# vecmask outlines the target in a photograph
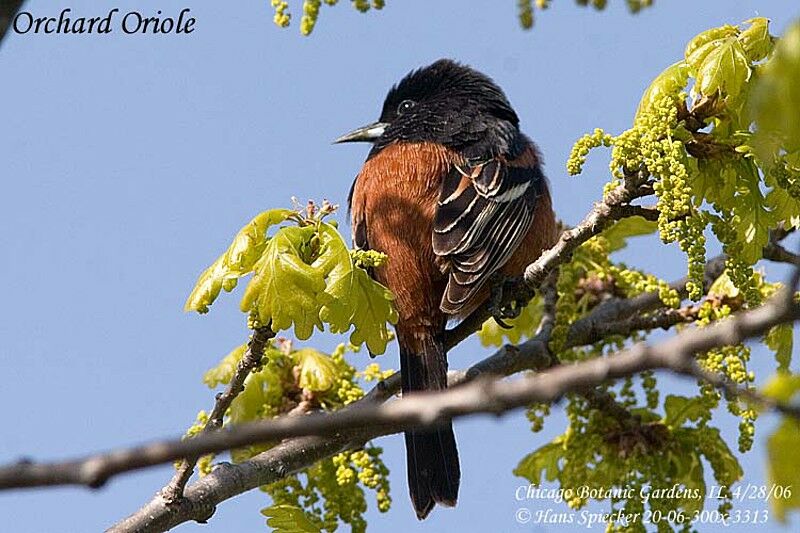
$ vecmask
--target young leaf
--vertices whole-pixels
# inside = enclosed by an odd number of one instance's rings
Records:
[[[287,209],[274,209],[260,213],[238,232],[229,248],[208,268],[201,274],[194,288],[186,301],[184,310],[205,313],[218,296],[222,289],[229,293],[237,284],[238,278],[250,273],[266,247],[268,238],[266,233],[269,227],[283,222],[295,212]]]
[[[217,366],[208,370],[203,377],[203,382],[210,388],[214,388],[221,384],[226,384],[230,382],[235,372],[237,366],[247,349],[247,345],[243,344],[235,348],[227,355],[223,359]]]
[[[748,58],[752,62],[756,62],[766,58],[772,48],[772,39],[769,33],[769,19],[762,17],[756,17],[745,22],[751,25],[739,34],[738,38],[741,43]]]
[[[687,421],[696,421],[706,413],[708,412],[708,408],[703,399],[699,397],[690,398],[674,395],[668,395],[665,400],[664,404],[665,416],[663,423],[671,428],[680,428]]]
[[[268,243],[261,257],[254,267],[254,276],[246,288],[240,307],[243,312],[254,311],[260,322],[267,325],[271,322],[274,331],[286,330],[294,324],[295,334],[298,339],[304,340],[310,337],[315,326],[322,331],[322,324],[319,318],[319,312],[321,305],[321,295],[325,288],[324,273],[307,262],[311,255],[309,251],[317,230],[311,226],[304,227],[285,227],[279,230]]]
[[[738,164],[740,185],[737,195],[737,201],[733,209],[734,217],[737,222],[735,229],[742,246],[740,258],[749,264],[753,264],[763,256],[763,249],[769,241],[769,231],[774,221],[774,215],[765,209],[765,200],[759,186],[761,181],[757,170],[752,162],[748,160],[740,160]]]
[[[228,421],[232,424],[236,424],[253,421],[264,417],[264,408],[268,401],[267,394],[274,391],[270,391],[271,380],[273,371],[266,366],[260,370],[253,372],[246,378],[242,392],[233,400],[227,413]]]
[[[791,324],[782,324],[771,328],[765,337],[764,342],[775,354],[779,372],[788,372],[791,361],[793,348],[793,328]]]
[[[787,403],[791,401],[796,394],[800,391],[800,375],[792,374],[785,372],[778,372],[764,385],[761,392],[766,396],[783,403]]]
[[[777,42],[773,56],[766,63],[750,100],[758,128],[756,148],[762,160],[768,161],[781,146],[788,152],[800,150],[800,122],[797,118],[800,107],[800,21],[793,24]]]
[[[266,233],[269,228],[284,221],[295,213],[288,209],[272,209],[258,215],[244,228],[237,235],[228,250],[228,265],[233,272],[243,275],[251,271],[263,252],[267,244]]]
[[[736,457],[728,446],[717,428],[705,427],[704,430],[705,436],[698,443],[701,452],[711,464],[715,479],[721,484],[729,486],[742,478],[743,472],[741,465]]]
[[[750,63],[741,42],[734,37],[728,37],[723,39],[712,41],[695,50],[692,55],[686,59],[696,80],[693,90],[695,94],[711,97],[719,91],[725,97],[733,99],[740,95],[744,86],[751,74]]]
[[[697,163],[697,172],[692,175],[691,181],[692,191],[697,205],[702,204],[703,200],[716,204],[727,209],[732,209],[734,205],[734,198],[736,191],[737,171],[732,165],[718,159],[699,159]]]
[[[398,318],[393,302],[394,297],[389,290],[369,277],[366,271],[354,265],[352,258],[338,231],[330,225],[322,223],[320,231],[323,251],[315,264],[320,268],[329,272],[323,298],[324,302],[319,315],[321,320],[329,324],[332,332],[343,333],[354,327],[349,341],[356,346],[366,343],[370,352],[374,354],[383,354],[391,337],[387,327],[387,322],[394,324]]]
[[[330,390],[334,385],[337,375],[337,371],[333,362],[330,357],[311,348],[303,348],[292,353],[291,356],[299,372],[299,386],[314,392],[324,392]]]
[[[786,417],[777,430],[768,438],[767,447],[769,460],[768,465],[768,483],[790,489],[780,497],[771,498],[772,507],[779,521],[785,521],[787,511],[800,508],[800,466],[800,426],[800,422]]]
[[[269,527],[273,529],[273,533],[320,533],[322,530],[322,525],[315,518],[310,516],[302,509],[298,507],[290,505],[273,505],[263,509],[260,512],[269,519],[266,522]]]
[[[660,73],[651,83],[642,96],[637,110],[636,117],[639,117],[644,111],[648,109],[663,96],[668,95],[677,94],[688,84],[689,68],[685,61],[681,61],[672,65]]]
[[[733,298],[737,297],[739,294],[739,290],[735,285],[729,276],[727,269],[713,282],[709,289],[708,294],[710,296]]]
[[[725,25],[724,26],[710,29],[703,32],[694,37],[687,45],[685,52],[685,56],[687,60],[691,57],[697,56],[696,51],[703,47],[707,44],[716,41],[722,40],[729,37],[738,35],[739,31],[735,26]]]
[[[658,226],[657,222],[648,220],[640,216],[634,216],[622,219],[618,221],[610,227],[603,231],[601,235],[605,237],[609,243],[609,252],[621,250],[627,246],[627,239],[631,237],[653,234]]]
[[[545,445],[523,458],[513,472],[514,475],[522,477],[526,479],[531,483],[538,486],[542,481],[543,476],[547,481],[552,481],[557,478],[559,471],[559,462],[564,453],[564,448],[558,437],[556,440]]]
[[[702,458],[697,446],[700,429],[689,427],[680,427],[676,424],[673,428],[673,445],[665,453],[665,463],[669,465],[669,470],[672,474],[671,482],[683,485],[688,491],[695,489],[697,494],[706,495],[706,488]],[[685,512],[692,513],[702,510],[705,499],[703,496],[696,497],[690,492],[685,497],[676,497],[674,502],[677,508],[682,508]]]
[[[222,255],[209,267],[200,275],[184,306],[184,312],[195,311],[202,314],[207,313],[211,304],[215,301],[223,287],[229,291],[236,287],[237,277],[229,274],[226,263],[226,253]]]
[[[775,186],[767,195],[765,201],[767,206],[771,211],[776,222],[784,222],[787,229],[800,227],[800,201],[794,197],[785,189],[779,186]]]

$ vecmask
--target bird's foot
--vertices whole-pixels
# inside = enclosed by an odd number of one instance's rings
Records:
[[[517,318],[536,293],[525,281],[521,276],[511,277],[498,273],[492,281],[489,309],[496,322],[502,327],[509,330],[512,326],[504,321]]]

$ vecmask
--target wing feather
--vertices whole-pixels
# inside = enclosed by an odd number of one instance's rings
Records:
[[[470,165],[454,165],[444,180],[434,223],[433,240],[434,253],[445,259],[450,268],[448,285],[441,303],[441,309],[450,314],[458,313],[483,286],[489,278],[507,262],[519,246],[530,228],[533,219],[539,180],[545,179],[535,158],[528,154],[521,164],[510,163],[501,158],[495,158]]]

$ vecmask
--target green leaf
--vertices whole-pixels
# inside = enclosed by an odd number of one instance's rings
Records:
[[[789,403],[792,399],[800,390],[800,375],[792,374],[785,372],[778,372],[763,386],[761,392],[766,396],[783,403]]]
[[[321,533],[322,529],[322,525],[316,518],[309,515],[302,509],[298,507],[290,505],[273,505],[263,509],[260,512],[269,519],[266,522],[269,527],[273,528],[273,533]]]
[[[703,437],[698,439],[698,445],[702,453],[708,460],[713,469],[715,478],[719,484],[730,486],[742,478],[743,472],[741,465],[720,434],[719,429],[708,427],[697,430],[704,433]]]
[[[766,334],[764,341],[768,348],[774,352],[778,367],[778,372],[788,372],[791,361],[793,348],[793,328],[791,324],[783,324],[772,327]]]
[[[703,462],[697,446],[698,440],[703,429],[688,427],[678,428],[677,426],[672,430],[673,444],[666,451],[664,459],[672,475],[671,482],[683,485],[689,495],[694,488],[700,497],[685,496],[676,498],[674,502],[677,508],[682,508],[685,512],[690,513],[702,510],[705,499],[703,495],[707,494],[705,482]]]
[[[664,401],[665,417],[663,423],[671,428],[679,428],[687,421],[697,421],[704,415],[708,415],[708,408],[701,397],[689,398],[676,395],[668,395]]]
[[[781,146],[788,152],[800,151],[800,121],[797,117],[800,106],[800,21],[794,23],[776,43],[774,53],[764,66],[750,101],[757,124],[757,142],[755,147],[762,160],[769,161]]]
[[[729,37],[738,35],[739,31],[735,26],[725,25],[724,26],[710,29],[703,32],[694,37],[687,45],[685,52],[685,57],[687,61],[692,57],[697,56],[696,52],[707,44],[716,41],[722,40]],[[694,61],[698,60],[696,57]]]
[[[228,420],[231,424],[236,424],[253,421],[262,418],[264,414],[264,408],[267,403],[267,399],[266,395],[269,388],[269,383],[270,371],[266,367],[258,371],[253,372],[246,378],[242,392],[232,401],[231,406],[227,414]]]
[[[312,240],[316,237],[316,229],[310,225],[306,227],[283,227],[269,241],[263,254],[254,267],[254,276],[248,285],[241,302],[241,311],[246,312],[254,312],[262,325],[271,323],[274,331],[286,330],[294,324],[295,336],[300,340],[309,339],[315,326],[322,331],[322,324],[319,318],[319,313],[321,306],[321,296],[325,288],[324,272],[307,262],[311,257]]]
[[[686,59],[696,80],[693,92],[700,95],[711,97],[719,91],[723,97],[727,97],[733,100],[741,93],[751,74],[750,63],[741,42],[736,37],[727,37],[727,38],[711,41],[696,50]]]
[[[697,172],[691,174],[691,185],[696,204],[701,205],[704,199],[726,209],[732,209],[734,205],[734,199],[736,191],[737,171],[732,165],[717,159],[703,159],[695,160],[697,165]]]
[[[329,356],[310,348],[303,348],[292,353],[291,356],[298,369],[299,377],[298,383],[300,387],[315,392],[324,392],[330,390],[336,382],[337,375],[337,371],[334,363]]]
[[[223,359],[217,366],[208,370],[203,377],[203,382],[210,388],[214,388],[221,384],[228,384],[231,380],[235,372],[237,366],[247,349],[247,345],[243,344],[235,348],[227,355]]]
[[[786,417],[779,427],[769,438],[767,444],[768,458],[768,484],[790,488],[788,493],[783,493],[781,498],[775,497],[771,499],[773,509],[779,521],[785,521],[787,511],[800,508],[800,452],[800,422]]]
[[[751,160],[738,160],[736,164],[738,172],[738,180],[739,186],[733,211],[738,241],[742,244],[739,258],[750,264],[757,262],[763,256],[763,249],[769,241],[769,231],[774,222],[774,215],[765,208],[766,202],[760,188],[761,181],[757,169]]]
[[[552,481],[556,479],[559,473],[559,462],[564,454],[564,448],[559,437],[554,441],[543,446],[524,457],[514,470],[513,474],[524,478],[534,485],[538,485],[542,482],[542,477],[548,481]]]
[[[481,330],[477,334],[482,345],[486,347],[491,346],[501,347],[507,342],[513,344],[517,344],[524,338],[529,338],[533,336],[541,321],[543,310],[543,300],[538,294],[522,311],[518,317],[508,320],[507,323],[512,328],[508,329],[502,327],[492,318],[483,323]]]
[[[739,290],[735,285],[729,276],[727,270],[726,270],[715,280],[709,288],[708,295],[717,297],[736,298],[739,294]]]
[[[184,312],[195,311],[202,314],[207,313],[211,304],[215,301],[223,287],[229,291],[236,287],[237,277],[234,275],[229,276],[227,267],[225,263],[226,258],[226,254],[223,254],[209,267],[200,275],[184,306]]]
[[[770,213],[763,209],[760,205],[751,209],[745,208],[735,210],[734,213],[738,214],[737,232],[743,245],[740,258],[749,264],[753,264],[762,258],[763,248],[769,241]]]
[[[275,209],[260,213],[238,232],[229,248],[208,268],[201,274],[184,307],[185,311],[196,311],[200,313],[206,313],[209,307],[216,299],[222,289],[228,292],[232,291],[237,284],[238,279],[252,271],[254,266],[261,256],[267,244],[268,238],[266,233],[269,227],[281,223],[294,214],[292,210],[282,209]]]
[[[769,33],[769,19],[762,17],[756,17],[745,22],[751,25],[739,34],[738,38],[750,62],[757,62],[767,57],[773,46],[771,37]]]
[[[666,95],[673,95],[679,93],[688,83],[689,68],[685,61],[681,61],[672,65],[660,73],[651,83],[644,93],[640,100],[636,115],[637,117],[649,108],[662,97]]]
[[[767,194],[765,202],[770,209],[776,221],[782,221],[786,224],[787,228],[800,228],[800,201],[791,196],[788,191],[780,187],[776,187]]]
[[[319,318],[329,324],[332,332],[343,333],[354,327],[349,340],[352,344],[358,346],[365,343],[372,354],[383,354],[391,337],[386,323],[397,323],[398,317],[393,304],[394,297],[388,289],[371,278],[364,269],[355,266],[352,258],[342,238],[336,229],[326,224],[321,224],[322,253],[315,263],[321,269],[327,271],[328,277]]]
[[[610,227],[602,232],[601,235],[606,238],[609,243],[611,252],[621,250],[627,246],[627,239],[631,237],[653,234],[658,226],[657,222],[648,220],[640,216],[634,216],[622,219],[618,221]]]

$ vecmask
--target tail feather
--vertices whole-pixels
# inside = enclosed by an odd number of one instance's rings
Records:
[[[455,506],[457,499],[460,480],[460,469],[457,448],[452,424],[448,422],[438,428],[419,430],[410,430],[405,433],[408,477],[410,495],[418,518],[423,519],[430,513],[436,503],[447,506]],[[400,345],[402,389],[405,394],[415,391],[446,389],[447,383],[447,364],[446,355],[442,343],[433,338],[414,343],[421,346],[415,352],[408,349],[401,336]]]

